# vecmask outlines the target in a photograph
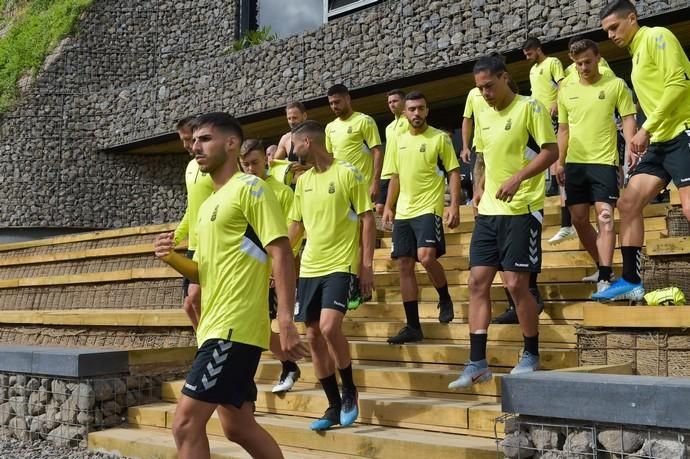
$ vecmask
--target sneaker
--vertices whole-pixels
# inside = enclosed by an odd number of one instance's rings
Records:
[[[396,336],[388,338],[387,342],[390,344],[403,344],[409,342],[415,342],[422,341],[424,337],[422,331],[407,325],[401,329]]]
[[[527,351],[524,351],[522,356],[520,360],[516,366],[511,370],[510,374],[513,375],[521,374],[536,371],[539,367],[540,356],[534,355]]]
[[[316,420],[310,424],[310,429],[314,431],[322,431],[327,430],[336,425],[340,424],[340,408],[334,407],[329,406],[326,410],[324,414],[321,418]]]
[[[596,293],[600,293],[610,288],[611,284],[610,282],[603,280],[602,281],[598,281],[596,285]]]
[[[291,390],[301,375],[299,368],[292,371],[282,372],[280,378],[279,383],[273,387],[272,392],[277,393],[287,392]]]
[[[594,300],[603,302],[610,301],[624,300],[637,301],[641,301],[644,296],[645,292],[644,288],[641,283],[635,284],[629,282],[622,278],[616,281],[607,289],[593,294],[591,298]]]
[[[559,196],[560,192],[558,184],[555,177],[553,176],[552,176],[549,182],[549,186],[546,191],[545,195],[548,197],[555,196]]]
[[[496,317],[492,319],[491,324],[517,324],[519,323],[515,307],[509,307],[506,311]]]
[[[452,381],[448,386],[449,389],[458,389],[470,387],[474,384],[477,384],[488,381],[492,378],[492,373],[488,366],[488,360],[484,359],[476,362],[471,361],[467,362],[463,371],[456,380]]]
[[[583,278],[582,277],[582,282],[589,283],[597,283],[599,279],[599,272],[597,269],[597,271],[590,275]],[[610,280],[611,282],[615,280],[615,275],[611,274]]]
[[[555,245],[570,239],[577,237],[577,233],[574,227],[570,226],[571,227],[561,227],[557,233],[553,237],[548,240],[549,244]]]
[[[340,424],[345,427],[353,424],[357,418],[359,413],[358,406],[358,394],[356,389],[344,389],[342,393],[342,407],[340,413]]]
[[[440,323],[446,324],[451,322],[454,318],[454,313],[453,304],[452,300],[448,299],[449,300],[439,300],[437,307],[439,310],[439,314],[438,319]]]

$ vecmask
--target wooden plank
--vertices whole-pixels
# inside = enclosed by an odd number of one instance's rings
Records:
[[[690,254],[690,237],[676,237],[672,238],[668,238],[651,241],[648,241],[645,252],[648,256],[652,256],[684,255]]]
[[[583,327],[603,327],[612,328],[616,327],[633,328],[690,328],[690,306],[613,306],[597,303],[587,303],[583,308]]]
[[[180,278],[182,277],[179,273],[171,268],[165,267],[163,268],[141,268],[126,270],[103,272],[56,276],[0,280],[0,289],[23,287],[27,287],[97,283],[103,283],[118,282],[132,280],[144,280],[157,279]]]
[[[617,375],[632,375],[633,373],[632,362],[628,363],[611,365],[597,365],[558,369],[553,371],[565,372],[586,373],[608,374]]]

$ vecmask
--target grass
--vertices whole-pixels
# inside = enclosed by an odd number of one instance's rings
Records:
[[[93,0],[0,0],[0,10],[5,18],[10,18],[11,23],[8,30],[0,39],[0,114],[4,113],[14,105],[19,94],[17,83],[22,76],[28,73],[35,75],[42,65],[45,59],[63,38],[74,31],[79,15],[91,4]],[[4,21],[0,21],[1,27]]]

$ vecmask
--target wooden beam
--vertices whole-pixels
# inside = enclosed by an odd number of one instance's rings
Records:
[[[690,306],[612,306],[596,303],[592,303],[583,306],[583,327],[602,327],[611,328],[615,327],[628,328],[672,328],[681,329],[690,328]]]
[[[675,237],[671,238],[666,238],[647,242],[645,253],[651,257],[658,256],[681,255],[686,255],[690,254],[690,237]]]

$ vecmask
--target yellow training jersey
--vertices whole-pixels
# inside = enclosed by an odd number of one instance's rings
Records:
[[[616,110],[622,116],[634,115],[636,111],[629,89],[622,79],[615,77],[602,77],[596,83],[589,85],[582,84],[579,79],[570,79],[561,86],[558,99],[559,104],[558,122],[569,126],[569,137],[566,163],[574,163],[613,165],[618,165],[617,130],[614,118]]]
[[[359,246],[360,232],[359,215],[372,209],[372,205],[368,192],[368,186],[360,172],[353,166],[343,161],[335,160],[325,172],[317,172],[314,167],[299,177],[296,188],[294,202],[289,216],[290,220],[303,223],[308,237],[301,261],[300,277],[318,277],[338,272],[358,274],[359,268]]]
[[[252,175],[236,173],[225,185],[207,199],[200,208],[197,228],[198,244],[194,258],[198,265],[202,295],[201,316],[197,330],[197,342],[200,347],[207,339],[222,339],[235,341],[267,349],[269,344],[269,317],[267,313],[269,278],[271,271],[271,261],[265,249],[266,245],[282,237],[288,237],[285,217],[274,194],[264,181]]]
[[[557,143],[551,122],[550,115],[545,106],[532,98],[516,95],[510,105],[501,111],[493,109],[485,111],[481,116],[480,129],[476,131],[477,150],[483,152],[485,164],[485,190],[479,205],[479,213],[483,215],[521,215],[543,209],[545,193],[545,178],[543,172],[522,182],[511,202],[499,201],[495,196],[500,186],[507,180],[527,165],[535,157],[535,152],[527,147],[531,137],[539,148],[546,144]]]
[[[485,110],[490,109],[490,107],[482,95],[480,89],[475,87],[468,93],[462,118],[473,119],[474,125],[474,133],[478,128],[477,123],[478,115]],[[476,150],[476,134],[473,138],[473,145]]]
[[[441,166],[449,172],[460,167],[450,137],[444,132],[430,126],[422,133],[414,135],[409,131],[397,137],[391,147],[393,155],[389,163],[390,169],[386,172],[399,175],[400,191],[396,208],[396,219],[408,219],[427,214],[443,215],[444,202],[445,178]]]
[[[194,158],[187,165],[185,176],[185,181],[187,193],[187,207],[184,215],[174,234],[174,241],[176,245],[188,236],[188,250],[195,250],[197,245],[195,226],[198,219],[198,212],[201,205],[214,191],[214,185],[210,175],[200,171],[198,164]]]
[[[278,200],[279,203],[287,224],[289,224],[290,221],[288,217],[294,200],[294,193],[292,189],[271,175],[267,175],[265,182],[273,192]],[[298,240],[293,247],[293,254],[297,254],[301,246],[302,239]]]
[[[390,145],[396,136],[403,134],[409,130],[409,122],[406,116],[402,115],[397,117],[387,126],[385,131],[386,137],[386,144],[384,158],[384,162],[382,170],[381,179],[390,179],[391,175],[384,172],[390,169],[389,162],[392,155],[390,148]]]
[[[647,118],[642,127],[650,133],[652,143],[670,141],[685,130],[690,129],[690,62],[678,40],[672,32],[662,27],[641,27],[634,37],[630,45],[633,65],[631,79],[641,107]]]
[[[601,56],[598,67],[599,72],[602,76],[607,77],[615,77],[616,75],[610,67],[607,61]],[[563,84],[567,81],[574,79],[576,80],[579,79],[579,74],[577,71],[575,63],[571,63],[568,67],[565,68],[564,73],[565,77],[561,84]]]
[[[354,111],[346,121],[338,118],[327,124],[325,129],[327,150],[337,159],[351,163],[360,171],[365,178],[366,183],[370,184],[373,178],[373,155],[370,150],[374,147],[382,145],[376,122],[370,116]]]
[[[548,109],[557,101],[558,84],[565,76],[561,62],[558,58],[552,57],[547,57],[540,63],[536,63],[531,67],[530,72],[531,96],[542,104]]]

